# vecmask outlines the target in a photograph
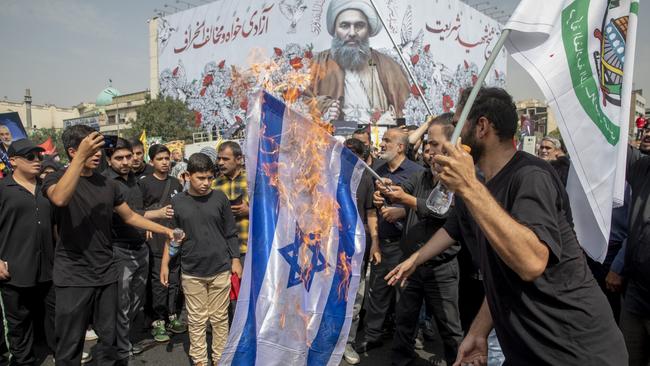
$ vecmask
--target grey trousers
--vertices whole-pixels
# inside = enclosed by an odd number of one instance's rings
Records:
[[[149,251],[147,244],[143,244],[140,249],[134,250],[125,249],[118,247],[113,247],[114,257],[118,274],[117,290],[118,302],[118,310],[116,316],[116,339],[117,359],[123,359],[129,357],[132,346],[129,337],[131,326],[136,315],[143,307],[148,273]]]

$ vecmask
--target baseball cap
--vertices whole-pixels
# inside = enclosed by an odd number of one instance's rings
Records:
[[[13,142],[9,147],[7,152],[10,157],[17,156],[23,156],[31,152],[43,152],[46,150],[39,146],[34,144],[33,142],[28,139],[22,139]]]

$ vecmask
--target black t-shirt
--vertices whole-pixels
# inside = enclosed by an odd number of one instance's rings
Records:
[[[110,167],[103,172],[104,176],[116,182],[125,201],[132,210],[140,215],[144,215],[142,193],[138,185],[135,177],[132,173],[128,174],[127,179],[124,179]],[[115,211],[113,215],[112,238],[112,242],[129,245],[133,249],[139,248],[145,241],[145,231],[126,224]]]
[[[168,176],[165,180],[161,180],[150,174],[139,179],[138,184],[142,193],[143,204],[145,210],[156,209],[171,204],[171,199],[177,194],[182,191],[182,187],[178,179]],[[153,234],[153,238],[148,241],[152,253],[158,256],[162,256],[164,245],[167,238],[159,234]],[[172,227],[170,220],[155,220],[168,227]],[[170,187],[169,192],[166,198],[162,197],[166,186],[169,181]]]
[[[40,181],[36,184],[35,195],[17,183],[12,175],[0,180],[0,258],[8,263],[11,277],[7,280],[0,283],[20,287],[29,287],[34,286],[39,282],[44,282],[52,280],[52,268],[54,248],[52,233],[52,211],[49,200],[42,195]]]
[[[143,178],[146,176],[153,174],[154,172],[153,166],[149,164],[143,162],[143,168],[139,171],[134,173],[135,176],[138,180]]]
[[[361,177],[359,185],[357,189],[357,205],[359,214],[361,217],[364,225],[367,225],[367,210],[374,208],[373,201],[374,188],[374,184],[371,176],[369,172],[364,170]]]
[[[573,228],[568,198],[558,176],[551,166],[542,160],[523,152],[517,152],[501,171],[485,185],[491,194],[515,220],[531,229],[541,241],[548,246],[550,253],[547,267],[541,276],[532,282],[525,282],[500,259],[469,212],[462,199],[457,196],[455,209],[451,214],[444,227],[452,238],[464,240],[473,256],[477,257],[484,280],[486,295],[497,334],[509,365],[620,365],[627,357],[622,336],[616,325],[608,302],[594,279],[587,265],[584,253],[578,244]]]
[[[231,269],[231,258],[240,258],[239,250],[238,229],[228,199],[222,191],[214,190],[204,196],[192,196],[187,192],[183,192],[175,196],[172,200],[174,211],[174,225],[183,229],[185,233],[185,239],[181,246],[181,269],[184,274],[200,277],[208,277],[227,270]]]
[[[64,207],[55,207],[55,220],[58,226],[58,233],[59,237],[55,250],[53,277],[54,284],[58,286],[101,286],[117,281],[117,275],[114,265],[111,241],[111,233],[113,209],[123,203],[124,199],[116,182],[97,173],[88,177],[80,177],[77,187],[68,205]],[[47,189],[58,182],[66,171],[65,169],[47,175],[43,185],[43,193],[47,196]]]

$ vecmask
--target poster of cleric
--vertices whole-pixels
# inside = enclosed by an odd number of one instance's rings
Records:
[[[402,117],[407,125],[420,125],[430,113],[435,115],[454,110],[454,104],[460,92],[475,82],[501,32],[501,23],[456,0],[374,0],[378,13],[369,0],[251,0],[247,1],[221,0],[157,19],[158,82],[161,94],[185,101],[195,114],[197,126],[216,131],[224,131],[244,122],[248,105],[248,94],[253,85],[262,86],[268,91],[286,99],[287,86],[298,88],[300,95],[293,108],[313,109],[316,105],[322,119],[328,121],[338,120],[355,121],[361,125],[392,126]],[[486,85],[505,87],[506,55],[501,53],[487,78]]]

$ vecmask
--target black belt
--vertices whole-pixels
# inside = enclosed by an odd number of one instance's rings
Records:
[[[135,243],[122,243],[124,242],[113,243],[113,246],[116,247],[123,249],[130,250],[140,250],[144,244],[144,240],[143,242]]]

